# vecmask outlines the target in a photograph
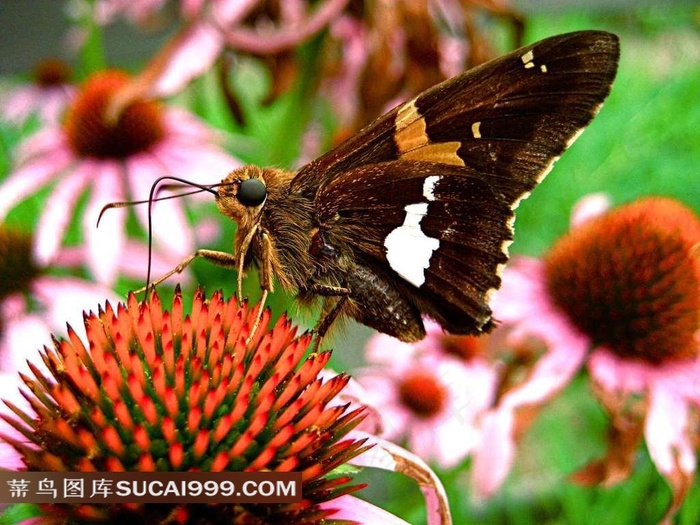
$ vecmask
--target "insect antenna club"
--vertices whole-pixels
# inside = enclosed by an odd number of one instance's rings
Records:
[[[548,173],[555,162],[589,124],[610,92],[618,67],[619,45],[617,36],[603,31],[580,31],[551,37],[504,55],[435,86],[390,111],[340,145],[296,171],[247,165],[231,172],[218,184],[202,186],[178,180],[212,194],[221,213],[238,223],[231,253],[201,248],[145,288],[160,283],[200,257],[236,271],[239,298],[246,269],[254,263],[259,269],[263,305],[276,282],[305,304],[321,298],[321,314],[315,329],[317,346],[336,319],[347,317],[406,342],[421,340],[425,334],[422,315],[435,319],[448,333],[477,334],[489,331],[494,325],[488,299],[501,283],[500,273],[508,259],[508,248],[513,239],[514,212],[518,205]],[[156,201],[154,184],[148,206]]]

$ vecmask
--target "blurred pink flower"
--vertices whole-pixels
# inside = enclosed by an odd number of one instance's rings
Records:
[[[94,7],[94,16],[97,22],[103,25],[111,23],[118,17],[123,16],[132,21],[138,25],[144,25],[158,13],[169,0],[141,0],[137,1],[129,0],[96,0]],[[181,3],[187,3],[188,0],[185,0]]]
[[[83,311],[106,300],[116,303],[120,299],[111,289],[105,286],[67,275],[51,275],[48,267],[37,262],[32,237],[0,223],[0,371],[26,371],[27,348],[39,348],[51,342],[50,334],[64,333],[67,323],[75,327],[79,334],[83,335]],[[146,246],[129,241],[119,262],[119,269],[126,277],[141,278],[141,269],[133,268],[131,260],[145,255]],[[71,254],[61,251],[55,259],[62,262],[62,272],[80,266],[83,260],[80,253]],[[172,262],[154,257],[155,271],[164,272],[172,268]]]
[[[510,330],[509,339],[514,346],[533,339],[542,342],[547,349],[524,381],[506,391],[493,411],[484,419],[483,442],[476,452],[473,471],[474,485],[481,496],[489,496],[502,484],[514,459],[517,438],[532,416],[532,409],[541,406],[567,385],[583,364],[587,364],[595,394],[609,413],[612,427],[608,456],[577,473],[574,478],[585,483],[613,483],[628,477],[642,436],[658,470],[669,482],[675,495],[669,513],[679,506],[693,478],[696,464],[691,416],[700,406],[700,261],[696,253],[700,240],[700,221],[689,209],[669,198],[645,198],[595,218],[577,206],[577,227],[555,244],[542,260],[521,257],[504,272],[502,288],[493,300],[494,315]],[[605,208],[598,198],[586,201],[599,211]]]
[[[39,262],[45,266],[56,256],[75,211],[76,204],[86,191],[90,192],[82,221],[84,242],[89,256],[86,261],[94,277],[105,285],[114,282],[127,242],[127,209],[114,209],[105,214],[97,230],[96,225],[99,212],[107,203],[147,198],[152,184],[158,177],[177,174],[199,184],[217,182],[240,163],[218,147],[216,133],[184,110],[162,107],[155,102],[136,100],[124,108],[113,125],[106,121],[105,113],[112,96],[129,81],[127,75],[116,71],[102,71],[89,78],[69,109],[63,126],[46,127],[21,144],[15,169],[0,186],[0,220],[4,219],[13,207],[48,184],[55,184],[39,218],[36,236],[36,254]],[[154,208],[154,246],[177,261],[196,250],[195,233],[186,216],[181,199],[158,202]],[[147,228],[147,206],[133,208],[143,228]]]
[[[381,437],[394,441],[405,439],[410,450],[426,460],[433,460],[443,468],[453,467],[468,456],[478,440],[480,417],[490,406],[494,399],[496,384],[496,371],[485,358],[477,356],[468,359],[452,354],[445,343],[453,338],[443,333],[435,322],[425,319],[427,337],[418,343],[408,344],[382,334],[375,335],[368,343],[366,350],[369,367],[358,374],[357,379],[367,393],[362,402],[379,408],[382,424]]]
[[[71,75],[70,66],[64,62],[57,59],[47,59],[38,63],[33,73],[31,82],[17,85],[4,85],[0,90],[0,118],[19,126],[35,113],[44,122],[57,123],[75,92],[75,87],[71,85]]]
[[[286,0],[274,6],[259,0],[182,0],[180,4],[180,14],[184,23],[175,38],[166,46],[148,69],[156,72],[157,79],[151,89],[151,95],[166,96],[177,92],[193,79],[209,71],[225,48],[258,56],[271,55],[294,48],[319,32],[345,8],[349,0],[324,0],[314,3],[298,0]],[[115,16],[122,14],[141,24],[161,9],[165,0],[152,0],[137,7],[137,3],[120,0],[100,0],[96,10],[98,20],[102,23],[110,22]],[[267,15],[273,11],[279,11],[279,20]]]

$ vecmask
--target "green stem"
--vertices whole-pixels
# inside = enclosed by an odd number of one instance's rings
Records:
[[[90,2],[91,9],[87,10],[82,19],[78,21],[86,33],[85,40],[79,54],[81,67],[83,76],[87,76],[91,73],[105,68],[106,66],[102,28],[96,21],[93,15],[94,6],[94,2]]]

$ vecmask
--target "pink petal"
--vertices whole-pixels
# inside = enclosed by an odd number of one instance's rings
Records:
[[[63,335],[67,324],[74,328],[77,334],[84,338],[86,337],[83,322],[83,312],[97,311],[99,305],[104,305],[106,300],[115,306],[122,300],[108,287],[71,277],[57,277],[45,276],[35,281],[32,291],[42,302],[46,310],[45,318],[51,329],[56,335]]]
[[[127,239],[124,250],[124,255],[119,261],[119,273],[134,279],[145,281],[147,276],[148,262],[148,246],[143,243],[132,241]],[[181,262],[181,258],[170,256],[157,250],[151,252],[151,279],[156,278],[170,271]],[[189,285],[192,279],[188,271],[184,271],[183,273],[173,277],[174,281],[184,285]]]
[[[391,366],[396,371],[405,369],[413,364],[418,348],[417,344],[406,343],[388,335],[377,333],[370,338],[365,346],[365,358],[370,364]]]
[[[76,160],[67,142],[67,138],[63,133],[62,129],[56,125],[51,125],[42,129],[22,142],[15,153],[15,159],[18,165],[24,165],[40,158],[44,159],[48,162],[53,163],[55,173],[63,169],[56,166],[62,164],[67,164]]]
[[[0,220],[4,219],[10,210],[30,195],[36,192],[53,178],[58,176],[62,170],[68,166],[71,158],[60,151],[56,151],[37,158],[30,163],[22,166],[11,174],[0,186]]]
[[[19,408],[29,414],[34,413],[30,405],[20,393],[20,386],[24,386],[17,373],[10,373],[0,372],[0,399],[10,401]],[[12,448],[4,442],[0,442],[0,468],[15,470],[22,468],[24,465],[21,460],[21,456]],[[18,432],[0,417],[0,433],[18,441],[26,441],[26,438]],[[10,415],[14,420],[18,417],[6,406],[4,402],[0,402],[0,413]]]
[[[644,392],[653,373],[653,367],[640,361],[623,359],[603,348],[599,348],[590,355],[587,365],[592,377],[601,387],[610,392]]]
[[[167,96],[175,93],[185,86],[192,79],[202,74],[209,69],[221,51],[223,46],[220,30],[216,29],[203,20],[191,26],[187,34],[180,40],[178,48],[171,56],[155,87],[155,91],[158,96]]]
[[[71,88],[67,86],[65,87],[55,88],[50,90],[40,109],[41,116],[46,121],[52,123],[58,123],[65,110],[66,110],[70,99],[74,92],[75,91]]]
[[[346,495],[321,504],[321,508],[338,510],[330,516],[330,520],[346,520],[358,523],[362,525],[408,525],[407,522],[392,514],[378,507],[358,498],[348,495]]]
[[[689,416],[689,408],[687,402],[678,396],[662,382],[657,382],[650,392],[650,404],[645,423],[645,438],[649,453],[657,468],[663,475],[670,478],[678,475],[678,471],[686,477],[691,476],[695,472],[696,462],[694,449],[690,439]]]
[[[27,365],[27,360],[44,369],[43,363],[39,357],[38,352],[43,346],[52,344],[50,330],[45,321],[39,315],[23,313],[12,318],[3,318],[4,327],[0,339],[0,367],[2,371],[15,373],[19,371],[29,374],[29,369]]]
[[[36,231],[35,251],[37,262],[43,266],[48,266],[51,262],[61,244],[75,209],[75,205],[81,193],[88,182],[90,173],[81,164],[74,172],[67,175],[56,187],[47,200]]]
[[[238,0],[234,1],[226,0],[214,0],[212,8],[212,15],[218,26],[223,29],[229,28],[233,25],[238,23],[258,4],[258,0]]]
[[[586,195],[582,198],[574,205],[571,216],[571,227],[574,228],[578,227],[608,211],[612,207],[612,202],[608,194],[602,193],[595,193]]]
[[[162,245],[171,255],[181,259],[195,251],[194,235],[191,227],[185,216],[183,208],[183,201],[179,199],[157,202],[152,205],[153,236],[157,246]],[[168,171],[162,171],[159,163],[150,155],[140,155],[130,160],[128,166],[127,171],[129,182],[134,192],[147,198],[153,181],[159,176],[166,175]],[[141,205],[136,207],[137,216],[142,224],[145,231],[148,231],[148,205]]]
[[[119,260],[123,255],[123,250],[125,239],[126,209],[122,208],[114,209],[103,215],[99,228],[96,227],[98,216],[103,207],[110,202],[121,201],[125,198],[121,182],[123,175],[121,165],[111,162],[95,162],[94,167],[94,175],[93,190],[88,203],[83,222],[83,231],[89,253],[88,266],[97,281],[106,285],[110,285],[116,280]]]
[[[476,496],[480,498],[487,498],[494,494],[506,479],[514,461],[516,448],[513,436],[514,414],[510,409],[500,408],[486,416],[483,421],[481,442],[473,453],[472,476],[472,481]]]
[[[358,382],[366,394],[362,402],[378,408],[378,412],[381,418],[381,435],[387,439],[397,439],[406,433],[408,429],[410,421],[410,415],[405,407],[401,405],[397,398],[397,390],[395,378],[377,374],[375,375],[364,375],[358,378]]]
[[[26,85],[15,88],[0,100],[0,113],[5,120],[16,125],[20,124],[26,120],[28,116],[36,110],[35,86]]]
[[[22,456],[10,445],[4,442],[0,441],[0,468],[10,470],[19,470],[24,469],[25,465],[21,458]],[[0,425],[0,433],[6,433],[2,427],[6,424],[3,421]],[[26,521],[21,522],[26,524]]]
[[[448,500],[443,485],[435,473],[420,457],[397,445],[384,439],[357,431],[353,431],[347,435],[354,439],[366,439],[368,444],[373,444],[372,448],[352,459],[350,463],[355,465],[382,469],[394,472],[398,472],[410,477],[417,481],[425,499],[427,520],[427,525],[442,525],[452,523]]]
[[[491,306],[494,312],[494,317],[504,324],[517,323],[532,316],[533,311],[550,310],[546,297],[546,290],[544,284],[544,270],[542,262],[538,259],[521,256],[512,261],[510,265],[503,271],[501,288],[494,295],[491,302]]]
[[[218,136],[212,129],[204,126],[202,122],[183,112],[179,111],[168,113],[169,131],[167,139],[162,141],[151,151],[163,165],[166,172],[183,176],[193,182],[201,184],[209,184],[218,182],[222,179],[231,171],[242,164],[239,160],[225,153],[217,144]]]
[[[538,335],[543,339],[549,348],[546,352],[536,363],[524,383],[516,386],[503,397],[501,404],[512,409],[522,405],[538,404],[549,399],[569,383],[581,366],[586,356],[589,345],[588,339],[570,332],[564,321],[549,317],[549,332],[544,339],[542,332]]]

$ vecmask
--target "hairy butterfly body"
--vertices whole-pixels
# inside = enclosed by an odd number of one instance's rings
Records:
[[[595,115],[608,94],[616,74],[619,52],[617,36],[600,31],[584,31],[552,37],[508,54],[440,84],[390,111],[341,145],[295,172],[249,166],[233,171],[219,185],[216,200],[220,211],[238,223],[233,254],[201,249],[171,273],[179,271],[197,255],[239,270],[239,290],[244,269],[253,262],[259,267],[264,298],[272,289],[274,279],[307,302],[322,296],[324,309],[317,330],[321,336],[338,315],[349,316],[364,324],[405,341],[417,341],[425,335],[422,314],[435,319],[445,330],[458,334],[475,334],[489,330],[493,324],[488,297],[500,286],[500,271],[507,260],[516,206],[545,176],[557,159]]]

